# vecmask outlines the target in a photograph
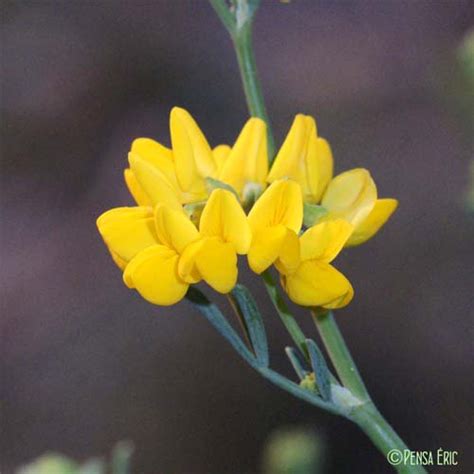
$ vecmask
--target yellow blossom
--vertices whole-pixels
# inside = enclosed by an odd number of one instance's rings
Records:
[[[256,202],[248,217],[253,236],[248,256],[249,266],[258,274],[274,264],[280,273],[283,286],[291,299],[298,304],[306,306],[321,306],[327,308],[336,308],[344,306],[349,303],[353,295],[353,289],[348,280],[330,264],[340,251],[353,231],[353,226],[344,220],[336,219],[313,226],[300,237],[297,236],[301,229],[303,217],[303,205],[301,187],[294,180],[275,180]]]
[[[98,228],[115,261],[124,272],[123,277],[125,284],[130,288],[134,288],[149,302],[160,305],[172,305],[183,298],[190,284],[203,280],[216,290],[223,293],[229,292],[237,281],[237,253],[246,253],[250,245],[251,237],[250,229],[244,212],[233,193],[222,189],[217,189],[212,192],[202,214],[199,230],[181,210],[159,202],[154,208],[147,207],[115,208],[101,215],[97,221]]]
[[[253,117],[247,121],[232,148],[227,145],[220,145],[212,149],[196,122],[186,110],[175,106],[170,113],[171,150],[150,138],[140,138],[133,141],[129,156],[130,168],[125,170],[125,182],[138,205],[147,206],[164,203],[177,210],[181,205],[205,201],[212,190],[209,180],[217,180],[233,188],[241,199],[245,199],[248,189],[257,186],[261,191],[265,188],[268,169],[266,126],[261,119]]]
[[[352,299],[354,292],[352,287],[347,278],[330,264],[339,253],[353,231],[353,226],[343,219],[335,219],[330,221],[320,223],[307,230],[299,239],[300,262],[296,269],[292,268],[285,268],[284,260],[280,259],[278,266],[281,276],[282,285],[292,301],[302,306],[323,307],[329,309],[340,308],[347,305]]]
[[[347,171],[333,178],[333,159],[330,147],[326,140],[317,136],[317,128],[313,117],[298,114],[295,118],[291,128],[283,144],[278,153],[268,176],[268,182],[283,178],[290,178],[299,183],[302,189],[304,201],[309,204],[321,204],[322,211],[326,213],[324,220],[339,218],[345,219],[354,226],[354,232],[346,243],[347,247],[362,244],[373,236],[385,223],[397,207],[398,203],[395,199],[377,199],[377,188],[372,178],[367,170],[359,168]]]
[[[255,203],[248,216],[248,220],[252,231],[252,242],[248,255],[249,265],[254,272],[261,273],[281,258],[285,260],[287,266],[298,265],[298,239],[297,234],[301,229],[303,217],[303,205],[300,186],[296,182],[289,180],[278,180],[271,184]]]

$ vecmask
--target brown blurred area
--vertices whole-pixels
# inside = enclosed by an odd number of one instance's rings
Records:
[[[151,306],[125,288],[95,229],[95,217],[110,207],[131,204],[121,176],[132,139],[146,135],[168,143],[168,113],[173,104],[187,107],[213,143],[233,142],[247,115],[230,40],[206,1],[10,1],[2,3],[1,282],[1,398],[2,414],[1,471],[5,474],[46,451],[59,451],[79,459],[108,452],[116,441],[127,438],[135,443],[134,472],[148,474],[258,473],[262,447],[271,432],[282,425],[312,425],[328,439],[331,474],[392,472],[364,435],[348,422],[321,412],[276,389],[249,369],[186,301],[170,309]],[[450,98],[457,75],[456,50],[473,23],[472,1],[294,1],[289,4],[264,0],[255,25],[256,54],[271,118],[279,144],[297,111],[317,117],[319,133],[332,143],[337,172],[358,166],[370,168],[382,197],[398,197],[401,205],[389,224],[370,243],[339,256],[338,265],[352,281],[357,292],[353,303],[336,317],[377,405],[413,450],[457,449],[460,463],[456,469],[434,468],[430,472],[472,472],[472,416],[473,218],[462,205],[468,179],[472,129]],[[243,281],[256,287],[270,337],[272,366],[290,375],[282,348],[290,343],[256,278],[243,270]],[[309,334],[315,334],[306,313],[297,316]]]

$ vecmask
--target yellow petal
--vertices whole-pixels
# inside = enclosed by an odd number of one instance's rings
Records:
[[[298,233],[302,225],[303,213],[303,204],[301,190],[300,186],[296,182],[289,180],[278,180],[271,184],[259,198],[252,208],[249,214],[248,219],[253,232],[270,227],[276,226],[280,224]]]
[[[154,205],[161,203],[178,210],[181,208],[178,192],[169,182],[163,173],[162,173],[155,167],[137,155],[130,153],[129,156],[129,160],[131,168],[139,184]]]
[[[297,114],[283,144],[278,152],[269,174],[268,178],[268,182],[273,182],[278,179],[285,178],[289,178],[297,181],[305,190],[306,186],[306,178],[305,161],[309,143],[311,138],[317,136],[316,124],[313,118],[302,114]]]
[[[286,236],[279,254],[279,258],[276,260],[275,265],[278,270],[281,274],[290,274],[296,271],[299,266],[301,261],[300,254],[300,242],[298,237],[296,233],[291,230],[287,229]]]
[[[196,264],[197,256],[200,251],[202,247],[206,242],[207,238],[203,238],[196,241],[188,245],[184,250],[180,256],[178,264],[178,274],[185,282],[190,283],[195,283],[199,282],[202,278]]]
[[[288,230],[284,225],[277,225],[256,231],[253,235],[252,243],[248,255],[249,266],[255,273],[260,274],[269,267],[277,260],[281,253],[282,249]]]
[[[364,169],[359,168],[350,170],[338,175],[330,182],[324,195],[321,204],[329,211],[328,218],[339,217],[349,221],[356,227],[369,215],[375,204],[377,197],[377,190],[375,184],[368,171]]]
[[[102,237],[112,253],[118,257],[123,261],[128,262],[138,253],[146,248],[157,244],[158,238],[154,226],[154,222],[152,212],[150,208],[136,207],[112,209],[101,215],[97,220],[97,226]]]
[[[254,117],[249,119],[243,128],[236,141],[219,175],[219,179],[233,187],[241,195],[244,185],[249,182],[256,183],[264,186],[268,171],[268,163],[267,142],[266,125],[263,120]]]
[[[122,207],[110,209],[99,216],[96,222],[98,227],[99,227],[111,222],[114,222],[118,219],[127,219],[125,218],[133,219],[144,218],[152,216],[152,209],[147,207]]]
[[[109,251],[113,260],[116,264],[122,271],[125,270],[126,266],[127,266],[128,262],[120,257],[120,256],[109,249]]]
[[[328,142],[325,139],[314,136],[310,138],[306,160],[306,172],[308,187],[308,195],[304,197],[306,201],[315,203],[319,202],[327,186],[331,180],[333,175],[333,158],[331,149]]]
[[[301,258],[303,261],[313,259],[322,261],[328,263],[332,261],[339,253],[351,235],[354,229],[352,225],[346,221],[341,219],[336,219],[320,223],[310,228],[302,235],[300,240],[301,248]]]
[[[352,285],[350,285],[347,292],[343,295],[339,297],[334,300],[323,305],[324,308],[329,309],[336,309],[344,307],[348,305],[352,300],[354,295],[354,291]]]
[[[313,260],[309,260],[302,263],[296,272],[282,277],[282,284],[291,300],[296,303],[303,306],[310,306],[331,307],[334,305],[341,307],[349,303],[353,293],[352,286],[345,276],[328,263]]]
[[[185,295],[189,285],[181,280],[177,271],[178,259],[179,257],[176,252],[162,245],[155,245],[138,254],[128,265],[125,270],[123,278],[127,286],[136,289],[144,299],[154,304],[161,305],[171,305],[176,303],[182,299]]]
[[[139,157],[150,164],[161,172],[170,183],[172,186],[177,187],[176,175],[172,151],[154,140],[147,138],[138,138],[133,141],[130,153]]]
[[[136,202],[140,206],[152,206],[151,201],[143,189],[138,182],[132,170],[128,168],[124,170],[124,178],[129,191]]]
[[[231,291],[237,282],[238,269],[237,268],[237,256],[233,244],[225,242],[216,237],[212,237],[204,239],[195,257],[195,264],[201,276],[212,288],[221,293],[227,293]]]
[[[225,144],[221,144],[213,148],[212,152],[215,164],[216,164],[216,176],[210,176],[215,178],[218,177],[229,155],[231,150],[230,146]]]
[[[185,110],[175,106],[170,113],[170,129],[174,161],[178,181],[182,189],[185,191],[192,187],[193,182],[197,179],[212,176],[216,173],[216,168],[210,147],[204,135],[190,114]]]
[[[211,194],[202,212],[200,223],[200,231],[203,236],[212,237],[218,237],[224,241],[233,244],[237,253],[242,254],[247,254],[251,241],[251,232],[246,215],[237,199],[233,193],[224,189],[215,189]]]
[[[161,243],[169,248],[174,249],[178,254],[182,253],[187,245],[199,238],[199,233],[195,226],[183,212],[174,210],[164,205],[158,205],[155,210],[155,216],[156,232]]]
[[[345,246],[354,246],[362,244],[374,236],[387,221],[396,209],[398,205],[398,201],[395,199],[379,199],[377,200],[373,209],[370,213],[355,229],[353,233],[347,242]]]

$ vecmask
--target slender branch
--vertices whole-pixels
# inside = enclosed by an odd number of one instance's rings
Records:
[[[221,21],[224,25],[232,37],[235,31],[236,22],[234,17],[230,11],[225,1],[226,0],[209,0],[210,4],[214,9]]]
[[[370,400],[369,394],[354,362],[341,333],[331,312],[319,315],[312,311],[313,320],[320,334],[327,351],[341,381],[353,394],[356,397],[363,402]]]
[[[342,390],[347,390],[349,395],[348,399],[356,404],[345,407],[350,410],[345,414],[361,428],[385,456],[393,449],[399,450],[403,454],[407,447],[378,411],[372,401],[334,319],[332,314],[320,315],[313,314],[314,319],[330,357],[342,381],[346,388],[338,387]],[[234,0],[235,16],[228,8],[225,0],[209,0],[232,37],[236,53],[248,108],[251,115],[259,117],[267,123],[269,160],[270,165],[275,155],[274,140],[264,101],[260,83],[258,78],[255,58],[252,45],[252,22],[259,3],[259,0]],[[270,274],[267,270],[263,275],[264,283],[272,301],[283,323],[299,349],[308,359],[308,354],[304,335],[280,294]],[[300,389],[296,384],[288,384],[284,378],[269,369],[259,368],[260,373],[291,393],[336,414],[342,414],[343,402],[333,405],[318,399],[313,399],[309,393]],[[401,464],[395,467],[398,473],[426,473],[422,466],[406,466]],[[234,339],[230,337],[230,341],[255,368],[255,362],[247,354]]]
[[[271,275],[270,271],[267,270],[261,274],[267,291],[274,306],[282,322],[296,345],[307,361],[309,361],[309,357],[306,345],[306,337],[293,316],[281,295],[276,283]]]
[[[267,126],[268,153],[270,163],[272,162],[275,154],[275,146],[270,121],[268,116],[263,98],[263,94],[260,82],[258,76],[256,62],[252,45],[252,22],[248,22],[236,34],[233,39],[235,49],[237,56],[242,81],[247,104],[250,114],[260,118],[266,122]]]
[[[236,0],[234,8],[235,12],[231,12],[225,0],[209,0],[211,5],[228,31],[231,37],[237,57],[242,82],[248,108],[250,115],[261,118],[267,125],[268,157],[270,165],[275,155],[275,148],[274,139],[269,118],[266,109],[261,85],[258,76],[255,57],[252,42],[252,29],[254,17],[259,5],[259,1],[255,0]]]
[[[383,455],[387,458],[388,453],[393,450],[397,450],[403,455],[408,448],[403,441],[379,412],[372,401],[353,359],[331,312],[319,314],[312,310],[313,320],[317,328],[332,362],[343,384],[361,402],[354,405],[348,416],[353,421],[361,428]],[[411,473],[427,473],[421,466],[413,466],[400,463],[396,468],[397,472],[406,474]]]
[[[427,474],[427,472],[422,466],[416,465],[412,465],[409,460],[406,464],[403,460],[406,453],[410,451],[408,447],[383,417],[372,402],[361,406],[353,410],[349,417],[360,427],[386,459],[401,463],[392,467],[400,474]],[[395,454],[395,457],[391,457],[390,453]]]

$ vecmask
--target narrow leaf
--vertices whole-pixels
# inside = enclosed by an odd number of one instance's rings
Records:
[[[239,354],[242,357],[254,368],[257,364],[254,356],[245,345],[221,312],[215,304],[211,303],[205,295],[201,291],[194,287],[190,287],[187,293],[186,297],[206,318],[214,327],[232,346]]]
[[[251,344],[257,358],[259,365],[268,366],[269,362],[268,344],[262,317],[259,311],[255,300],[250,292],[245,286],[239,284],[234,287],[232,292],[232,296],[240,311],[244,319],[245,325],[247,329]]]
[[[311,363],[316,379],[316,383],[318,388],[321,395],[324,400],[329,401],[331,398],[330,377],[330,373],[323,355],[314,341],[310,339],[306,339],[306,346],[308,350],[310,357]]]
[[[303,380],[307,376],[308,372],[305,367],[305,363],[301,356],[299,352],[292,347],[285,347],[285,351],[296,373],[300,380]]]

